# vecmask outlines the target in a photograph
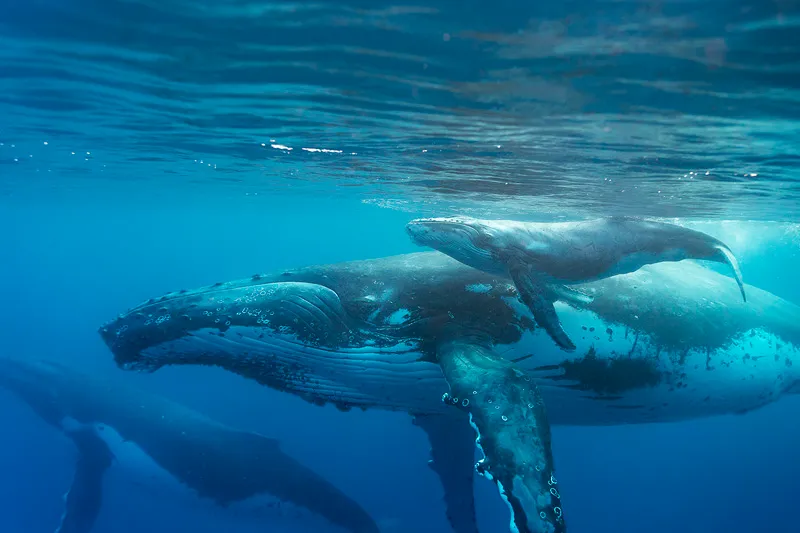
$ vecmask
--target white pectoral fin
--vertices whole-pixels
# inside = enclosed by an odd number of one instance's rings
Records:
[[[594,301],[593,297],[584,293],[563,285],[551,284],[549,288],[558,298],[570,304],[579,305],[585,305],[590,304]]]
[[[447,403],[467,412],[478,438],[474,441],[485,457],[477,466],[478,472],[494,482],[511,511],[511,531],[517,533],[565,533],[566,529],[554,469],[549,422],[542,397],[534,381],[523,371],[496,354],[489,347],[465,342],[455,342],[437,347],[438,359],[451,391],[442,399]]]
[[[111,465],[113,456],[108,446],[97,434],[94,428],[90,426],[78,429],[74,429],[68,433],[77,447],[78,455],[72,483],[64,497],[65,509],[62,515],[61,522],[55,533],[89,533],[93,527],[102,505],[102,492],[103,478],[106,471]]]
[[[473,488],[474,466],[474,433],[467,416],[440,415],[415,415],[413,423],[425,430],[431,445],[431,458],[429,465],[439,477],[444,489],[444,499],[448,520],[455,533],[478,533]]]

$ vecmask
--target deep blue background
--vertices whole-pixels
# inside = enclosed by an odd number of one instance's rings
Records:
[[[0,204],[0,350],[13,355],[54,356],[101,373],[120,373],[96,332],[101,323],[141,301],[164,292],[305,264],[373,257],[416,250],[404,233],[402,225],[414,215],[363,204],[354,196],[246,195],[234,192],[207,196],[177,190],[148,196],[132,185],[95,192],[70,188],[6,197]],[[706,532],[796,531],[796,495],[800,490],[800,430],[798,397],[790,397],[754,413],[675,424],[604,428],[554,428],[554,447],[569,528],[572,533]],[[341,413],[331,407],[319,408],[220,371],[187,367],[163,370],[151,375],[126,374],[133,383],[164,393],[222,421],[282,439],[286,450],[354,496],[388,531],[448,532],[438,479],[426,466],[428,446],[425,436],[405,414],[378,411]],[[11,533],[53,531],[61,512],[61,497],[70,480],[74,453],[71,444],[8,393],[0,392],[0,531]],[[136,493],[123,493],[110,487],[96,533],[220,531],[230,526],[223,515],[215,522]],[[790,238],[759,244],[753,240],[759,231],[732,245],[740,256],[746,281],[800,302],[800,288],[794,279],[797,268],[796,246]],[[491,484],[480,478],[476,483],[480,526],[488,533],[505,531],[507,511]],[[302,521],[283,518],[279,522],[288,531],[301,531]]]

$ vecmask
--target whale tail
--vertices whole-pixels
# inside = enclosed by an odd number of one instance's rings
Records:
[[[729,248],[721,243],[715,246],[718,255],[715,259],[727,264],[733,269],[735,279],[739,287],[743,299],[746,303],[746,297],[742,274],[737,259]]]

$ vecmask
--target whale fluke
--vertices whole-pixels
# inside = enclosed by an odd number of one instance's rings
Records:
[[[554,473],[550,429],[543,400],[538,389],[530,377],[484,346],[455,342],[438,347],[437,353],[442,370],[451,390],[443,397],[444,401],[467,411],[471,422],[478,435],[476,444],[486,456],[476,466],[477,471],[495,483],[511,511],[511,530],[521,533],[565,533],[566,529],[557,483]]]

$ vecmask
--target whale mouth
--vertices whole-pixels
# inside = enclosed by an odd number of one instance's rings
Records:
[[[212,337],[230,342],[244,336],[243,331],[257,339],[262,346],[262,351],[275,344],[315,347],[319,349],[337,349],[354,342],[359,330],[343,308],[335,292],[318,284],[294,282],[276,282],[272,283],[254,283],[247,286],[215,287],[209,289],[174,295],[142,304],[99,328],[99,334],[114,356],[116,364],[125,369],[153,371],[165,365],[201,361],[215,358],[216,352],[197,339]],[[225,357],[226,353],[217,353],[216,356]],[[248,355],[248,350],[242,349],[243,355]]]
[[[170,296],[140,305],[100,328],[99,333],[113,354],[116,365],[125,370],[152,372],[170,365],[202,365],[219,367],[274,389],[293,393],[316,404],[332,403],[341,408],[355,406],[366,408],[378,405],[393,409],[427,409],[431,395],[441,387],[441,371],[423,357],[419,340],[381,331],[348,315],[335,291],[321,285],[301,282],[233,283]]]

